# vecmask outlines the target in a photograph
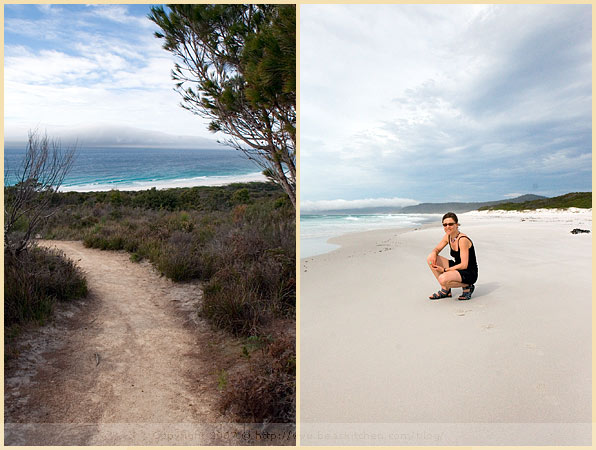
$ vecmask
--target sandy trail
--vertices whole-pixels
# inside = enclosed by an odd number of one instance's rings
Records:
[[[5,375],[5,445],[202,445],[216,443],[221,433],[229,432],[235,425],[225,425],[226,419],[216,411],[217,369],[211,349],[221,345],[220,338],[193,314],[200,292],[196,284],[176,284],[156,273],[149,263],[132,263],[125,252],[108,252],[85,248],[80,242],[50,241],[39,244],[59,248],[85,272],[89,288],[88,299],[60,309],[53,323],[25,334],[19,357],[7,363]]]

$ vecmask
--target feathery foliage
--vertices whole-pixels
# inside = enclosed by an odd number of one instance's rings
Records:
[[[164,41],[163,48],[175,55],[177,62],[172,72],[172,77],[183,100],[182,107],[211,121],[209,127],[212,132],[221,132],[227,136],[222,142],[239,150],[261,166],[265,175],[281,186],[295,207],[296,171],[296,87],[295,44],[296,16],[295,5],[247,4],[174,4],[168,6],[169,12],[161,6],[153,7],[149,18],[162,29],[154,35]]]

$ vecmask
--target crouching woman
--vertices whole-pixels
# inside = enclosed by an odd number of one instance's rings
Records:
[[[451,212],[443,215],[442,222],[445,232],[444,237],[428,256],[427,261],[430,268],[442,288],[428,298],[432,300],[451,297],[451,288],[463,287],[462,293],[457,300],[469,300],[475,288],[474,284],[477,280],[478,272],[475,250],[472,242],[468,236],[460,232],[457,215]],[[439,255],[443,248],[448,245],[450,246],[450,254],[454,260],[450,260]]]

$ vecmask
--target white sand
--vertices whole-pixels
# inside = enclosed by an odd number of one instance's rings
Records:
[[[190,178],[167,180],[157,180],[126,182],[119,184],[88,184],[72,186],[61,186],[59,190],[62,192],[69,192],[73,191],[80,192],[96,192],[109,191],[115,189],[121,191],[133,191],[148,190],[154,187],[159,190],[163,189],[180,188],[184,188],[200,186],[222,186],[234,183],[265,182],[269,180],[260,172],[256,172],[243,175],[211,176],[203,176]]]
[[[334,252],[301,260],[301,445],[589,445],[591,441],[591,365],[592,234],[570,234],[572,228],[592,229],[591,209],[565,211],[542,211],[522,213],[473,212],[460,215],[461,231],[467,233],[475,244],[480,273],[472,301],[457,301],[461,289],[453,289],[453,298],[430,302],[427,297],[440,288],[426,264],[427,256],[443,235],[442,227],[428,227],[405,232],[387,230],[347,235],[335,240],[343,246]],[[448,247],[441,255],[448,257]]]

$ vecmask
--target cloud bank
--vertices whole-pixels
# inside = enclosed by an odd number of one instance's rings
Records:
[[[50,135],[60,135],[70,129],[117,125],[178,135],[200,136],[215,141],[204,120],[179,107],[180,97],[174,92],[170,72],[175,63],[170,54],[161,48],[162,42],[153,36],[156,27],[147,17],[151,5],[5,5],[5,84],[5,134],[7,140],[24,140],[29,129],[36,128],[47,130]]]
[[[346,200],[342,199],[313,201],[305,201],[301,202],[301,211],[309,212],[313,212],[335,210],[361,209],[368,208],[391,207],[399,208],[418,204],[419,202],[411,199],[397,198],[372,198],[368,199]]]

